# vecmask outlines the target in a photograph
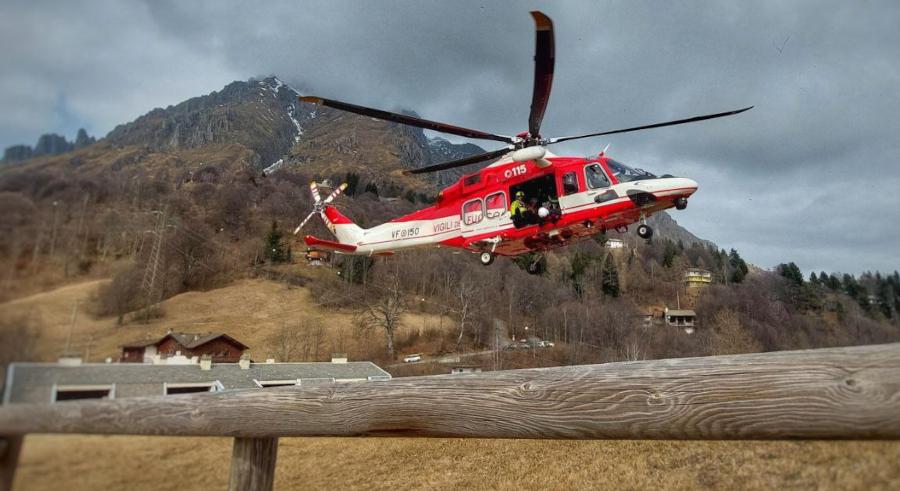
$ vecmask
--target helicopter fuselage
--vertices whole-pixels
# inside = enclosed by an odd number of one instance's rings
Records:
[[[416,247],[450,247],[503,256],[514,256],[553,249],[608,230],[621,230],[662,210],[674,207],[683,208],[698,186],[694,180],[672,176],[657,177],[644,171],[629,168],[601,154],[591,158],[548,156],[542,161],[516,162],[506,158],[461,179],[441,192],[434,205],[369,229],[361,229],[330,205],[322,214],[329,228],[338,238],[338,243],[307,236],[308,246],[329,248],[346,254],[377,255]],[[519,192],[524,194],[523,200],[530,209],[528,220],[514,220],[510,212],[511,202]]]

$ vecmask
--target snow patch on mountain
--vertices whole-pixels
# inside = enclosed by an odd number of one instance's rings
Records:
[[[285,83],[278,78],[273,76],[258,82],[262,91],[266,92],[271,91],[273,98],[278,99],[282,90],[286,90],[291,92],[287,98],[294,99],[300,95],[299,91]],[[299,121],[296,116],[297,108],[297,104],[293,102],[285,106],[286,114],[296,129],[296,134],[293,139],[294,143],[298,143],[303,133],[303,129]]]

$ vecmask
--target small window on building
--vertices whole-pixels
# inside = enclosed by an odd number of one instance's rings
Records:
[[[485,198],[486,215],[488,219],[496,218],[501,216],[507,211],[507,202],[505,193],[501,191],[490,195]]]
[[[216,392],[220,389],[219,385],[214,382],[210,383],[196,383],[174,384],[166,384],[165,389],[165,394],[168,395],[182,394],[206,392]]]
[[[294,380],[284,380],[262,381],[257,381],[258,385],[263,388],[271,387],[292,386],[300,385],[298,378]]]
[[[483,205],[482,201],[479,198],[465,203],[462,209],[462,220],[465,225],[473,225],[481,222],[484,216]]]
[[[586,180],[588,187],[592,189],[602,188],[610,186],[610,181],[599,164],[595,163],[590,165],[585,168]]]
[[[113,386],[57,386],[54,395],[54,401],[58,402],[63,401],[95,399],[108,399],[113,398]]]

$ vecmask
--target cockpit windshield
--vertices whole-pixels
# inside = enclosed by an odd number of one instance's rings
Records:
[[[640,168],[632,168],[625,165],[612,159],[607,159],[607,165],[619,182],[628,182],[656,178],[656,176]]]

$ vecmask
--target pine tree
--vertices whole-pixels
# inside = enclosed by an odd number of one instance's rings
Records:
[[[669,268],[673,266],[675,257],[678,255],[678,250],[675,244],[670,241],[666,241],[663,257],[662,263],[664,267]]]
[[[749,269],[746,263],[735,249],[731,249],[730,253],[727,255],[729,263],[732,269],[732,273],[730,279],[731,282],[736,283],[741,283],[749,271]]]
[[[291,257],[290,247],[283,243],[283,234],[278,228],[277,221],[273,221],[271,230],[267,234],[264,241],[265,247],[264,256],[268,262],[275,263],[288,262]]]
[[[804,279],[802,273],[799,268],[794,262],[791,262],[786,264],[782,263],[776,268],[780,275],[787,279],[792,283],[796,285],[804,285]]]
[[[608,295],[614,297],[618,297],[620,290],[620,286],[617,267],[614,260],[610,255],[606,259],[603,269],[602,283],[601,288],[604,295]]]
[[[820,282],[818,277],[815,272],[811,272],[810,274],[809,281],[810,284],[815,286],[819,286]]]
[[[357,194],[357,190],[360,178],[358,174],[351,172],[346,172],[345,180],[347,187],[343,193],[349,196],[354,196]]]
[[[841,282],[836,275],[832,273],[832,274],[828,276],[827,283],[828,288],[835,292],[841,290]]]

